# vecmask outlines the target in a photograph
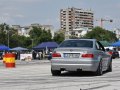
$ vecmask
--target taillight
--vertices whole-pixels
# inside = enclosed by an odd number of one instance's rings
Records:
[[[52,57],[61,57],[61,54],[59,53],[54,53],[53,52]]]
[[[109,55],[112,55],[114,53],[111,51],[107,53],[111,54]]]
[[[82,54],[82,57],[85,58],[93,58],[95,56],[92,54]]]

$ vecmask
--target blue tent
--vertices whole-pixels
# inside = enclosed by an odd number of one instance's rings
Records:
[[[4,45],[0,45],[0,50],[9,50],[10,48]]]
[[[35,49],[47,49],[45,48],[52,49],[58,47],[58,44],[55,42],[44,42],[32,48]]]
[[[27,48],[20,47],[16,47],[9,50],[17,51],[21,51],[28,50]]]
[[[110,46],[119,47],[120,47],[120,40],[116,42],[111,44]]]

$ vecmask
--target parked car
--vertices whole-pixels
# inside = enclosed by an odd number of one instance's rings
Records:
[[[112,50],[111,50],[107,48],[106,51],[111,55],[113,59],[118,58],[119,58],[119,53],[115,48]]]
[[[112,53],[112,57],[113,59],[118,58],[119,58],[119,52],[117,51],[113,51]]]
[[[107,53],[101,43],[95,39],[67,39],[69,40],[65,40],[58,46],[60,47],[56,48],[52,54],[51,65],[51,72],[53,76],[58,75],[60,75],[62,71],[91,71],[95,73],[97,75],[102,75],[103,73],[103,71],[112,71],[112,59],[111,55]]]

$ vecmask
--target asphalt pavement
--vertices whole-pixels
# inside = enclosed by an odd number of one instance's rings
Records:
[[[25,60],[27,61],[19,60],[15,60],[15,66],[20,65],[25,65],[36,64],[49,63],[50,63],[50,60],[45,59],[43,60],[39,60],[35,59],[37,60]],[[5,67],[5,63],[3,63],[3,60],[0,60],[0,67],[2,68],[3,67],[4,68]]]
[[[113,59],[113,65],[112,63],[113,71],[111,72],[104,72],[102,76],[96,76],[89,72],[62,72],[61,76],[52,76],[51,71],[51,65],[49,60],[40,60],[24,61],[16,60],[16,68],[9,69],[4,67],[4,65],[1,60],[0,62],[0,66],[1,64],[0,71],[0,90],[120,90],[120,59]]]

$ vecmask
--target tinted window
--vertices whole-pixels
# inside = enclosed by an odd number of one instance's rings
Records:
[[[63,42],[62,42],[59,47],[85,47],[92,48],[93,46],[93,41],[85,40],[67,40]]]

